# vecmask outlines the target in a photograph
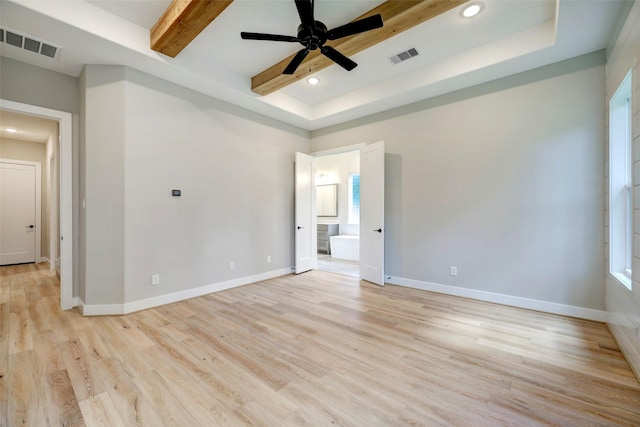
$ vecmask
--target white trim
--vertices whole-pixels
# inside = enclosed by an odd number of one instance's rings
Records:
[[[386,283],[450,295],[510,306],[566,316],[602,322],[606,322],[608,312],[604,311],[550,302],[519,297],[453,286],[421,281],[396,277],[387,276]]]
[[[72,157],[72,113],[60,111],[22,103],[0,99],[0,109],[35,116],[42,117],[57,121],[59,125],[59,136],[60,140],[59,147],[58,165],[60,170],[59,184],[60,192],[59,215],[61,243],[60,251],[61,263],[61,276],[60,281],[61,299],[60,303],[63,310],[70,309],[78,304],[73,297],[73,228]]]
[[[291,274],[291,267],[281,269],[235,279],[176,292],[122,304],[88,305],[81,301],[81,313],[85,316],[122,315],[157,307],[225,290],[282,276]]]
[[[126,314],[124,311],[124,304],[111,304],[89,305],[84,304],[81,300],[81,304],[79,308],[80,312],[83,316],[103,316],[118,315],[122,315]]]
[[[357,151],[367,146],[367,142],[358,143],[346,146],[339,147],[331,149],[314,152],[310,153],[310,155],[317,157],[344,153],[353,151]]]
[[[0,163],[8,163],[35,167],[35,237],[35,245],[34,262],[41,262],[41,241],[42,237],[41,226],[42,228],[41,220],[42,206],[41,208],[42,200],[42,185],[41,162],[26,161],[6,158],[0,158]]]
[[[49,155],[47,169],[48,173],[49,209],[49,259],[54,260],[59,259],[57,252],[58,248],[58,241],[59,237],[57,227],[58,229],[58,215],[59,211],[58,202],[59,185],[55,170],[52,167],[52,165],[57,165],[57,159],[55,151],[51,151]],[[50,270],[55,270],[55,266],[54,262],[50,262]],[[59,144],[59,132],[55,132],[58,137],[58,146]],[[48,141],[47,147],[50,146]],[[47,140],[50,141],[51,137]]]
[[[618,281],[627,291],[632,292],[632,283],[631,276],[626,274],[627,273],[610,272],[614,279]]]
[[[608,323],[608,327],[623,355],[630,366],[636,377],[640,379],[640,354],[620,325],[615,323]]]

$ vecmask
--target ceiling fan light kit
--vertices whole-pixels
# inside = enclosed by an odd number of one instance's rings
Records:
[[[297,36],[278,35],[261,33],[241,32],[242,39],[290,42],[298,42],[303,46],[284,69],[281,74],[294,74],[310,52],[317,49],[325,56],[348,71],[354,70],[357,64],[334,48],[324,44],[330,40],[335,40],[383,27],[383,21],[380,13],[328,30],[325,24],[314,19],[314,4],[312,0],[295,0],[296,7],[300,18],[301,23],[298,27]]]

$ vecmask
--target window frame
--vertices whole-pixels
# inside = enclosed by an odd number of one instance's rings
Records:
[[[632,129],[633,118],[632,97],[632,72],[630,69],[609,101],[609,269],[611,274],[626,288],[631,291],[633,284],[632,276],[633,252],[633,183],[632,170],[633,166],[632,147],[633,134]]]

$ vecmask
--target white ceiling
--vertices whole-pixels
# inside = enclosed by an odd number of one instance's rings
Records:
[[[461,18],[459,7],[353,56],[359,66],[350,73],[335,65],[315,74],[322,81],[316,87],[300,81],[265,97],[251,93],[251,77],[300,49],[299,44],[241,40],[239,33],[245,31],[295,35],[299,20],[293,0],[236,0],[206,29],[174,59],[149,49],[149,30],[169,4],[169,0],[39,0],[0,0],[0,25],[62,47],[58,60],[53,60],[0,43],[0,55],[78,77],[84,64],[118,64],[125,65],[308,130],[318,129],[591,52],[608,47],[629,0],[482,0],[483,12],[472,19]],[[368,0],[316,0],[315,17],[331,28],[345,23],[384,2]],[[388,57],[415,46],[421,55],[394,66]]]
[[[43,118],[2,110],[0,110],[0,138],[39,143],[46,143],[53,132],[57,130],[57,122]],[[8,131],[7,129],[12,129],[17,132]]]

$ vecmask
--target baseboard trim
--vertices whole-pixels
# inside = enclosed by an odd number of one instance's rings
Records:
[[[88,305],[81,301],[78,307],[80,312],[84,316],[101,316],[120,315],[124,315],[124,304],[94,304]]]
[[[473,299],[488,302],[554,314],[602,322],[606,322],[608,314],[604,311],[537,300],[536,300],[496,293],[427,282],[391,276],[387,276],[386,283],[417,289]]]
[[[157,307],[217,292],[286,275],[291,273],[290,267],[235,279],[176,292],[122,304],[87,305],[81,301],[80,311],[83,316],[123,315],[143,310]]]
[[[43,256],[39,258],[38,263],[47,263],[51,264],[51,261],[47,258],[49,257]]]
[[[640,382],[640,354],[636,349],[623,329],[619,324],[609,323],[607,325],[618,346],[635,375]]]

